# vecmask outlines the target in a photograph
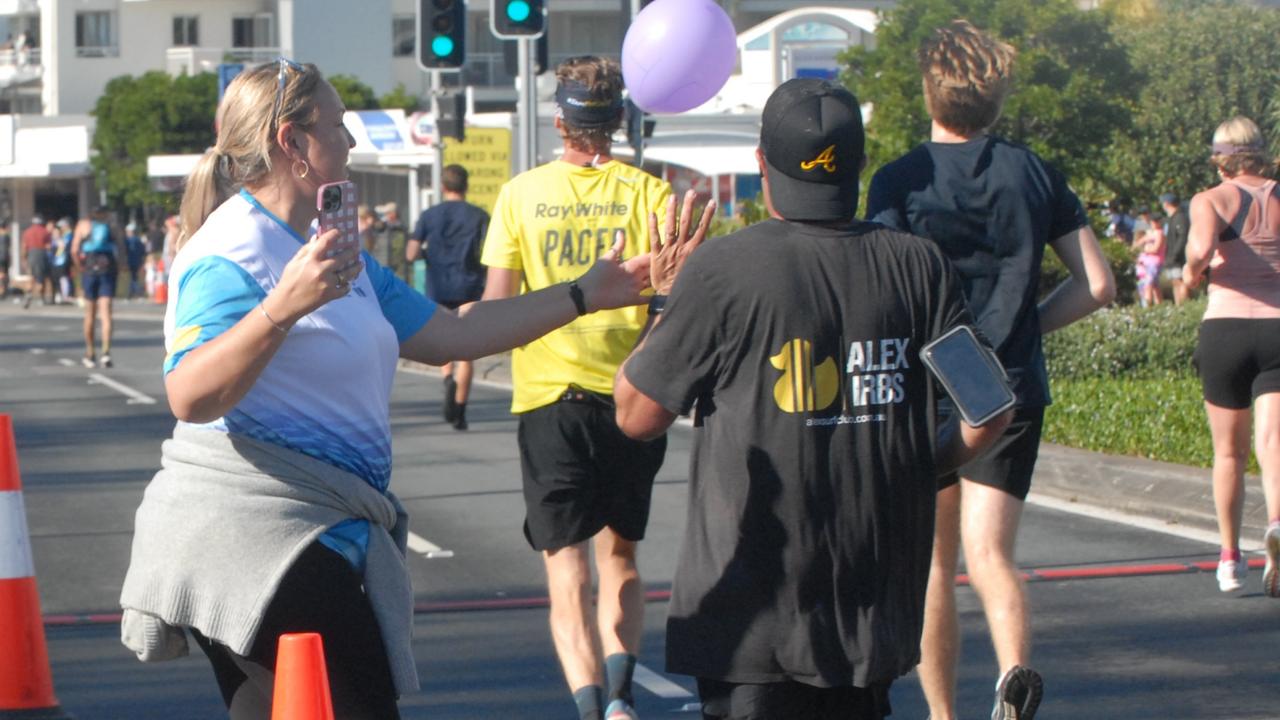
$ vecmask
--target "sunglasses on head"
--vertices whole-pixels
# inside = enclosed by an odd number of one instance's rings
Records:
[[[287,70],[292,69],[300,74],[306,72],[305,66],[282,56],[278,58],[279,71],[278,69],[278,82],[277,91],[275,97],[271,119],[271,127],[276,127],[283,100],[287,77]]]

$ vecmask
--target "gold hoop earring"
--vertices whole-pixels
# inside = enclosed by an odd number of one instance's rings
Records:
[[[300,179],[304,179],[309,173],[310,169],[309,164],[304,160],[300,159],[294,161],[292,165],[292,169],[295,175]],[[302,171],[298,170],[299,162],[302,166]]]

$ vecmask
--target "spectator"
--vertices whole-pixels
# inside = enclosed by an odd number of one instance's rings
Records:
[[[52,236],[45,224],[44,218],[40,215],[34,215],[31,224],[22,234],[21,239],[23,255],[22,269],[31,276],[23,306],[27,309],[38,292],[44,305],[53,304],[55,297],[50,252],[52,244]]]
[[[1268,177],[1276,165],[1256,124],[1246,117],[1234,117],[1220,124],[1213,135],[1211,160],[1223,182],[1192,197],[1183,284],[1193,290],[1210,269],[1207,305],[1195,354],[1214,451],[1212,478],[1221,550],[1216,576],[1221,592],[1233,592],[1242,587],[1249,566],[1240,553],[1239,539],[1244,499],[1244,474],[1249,454],[1251,425],[1269,521],[1263,540],[1267,558],[1262,581],[1263,592],[1269,597],[1280,598],[1280,197],[1275,180]]]
[[[7,297],[9,292],[10,274],[10,268],[12,261],[12,255],[11,251],[12,241],[8,228],[6,224],[0,224],[0,302]]]
[[[952,720],[955,716],[955,687],[960,638],[954,592],[959,549],[963,541],[967,571],[982,603],[999,666],[992,720],[1031,720],[1041,700],[1042,679],[1029,665],[1031,644],[1028,600],[1014,557],[1017,531],[1039,449],[1045,407],[1051,401],[1040,337],[1102,307],[1114,298],[1114,279],[1082,206],[1061,173],[1026,148],[989,134],[1010,89],[1015,50],[962,19],[937,30],[925,40],[918,55],[931,125],[930,140],[879,170],[872,179],[868,200],[868,218],[930,239],[954,262],[964,284],[965,295],[984,335],[992,342],[1013,383],[1019,404],[1011,424],[989,452],[940,480],[934,550],[919,674],[933,720]],[[1046,246],[1052,247],[1071,275],[1039,304],[1039,271]]]
[[[143,287],[141,274],[147,253],[146,244],[143,239],[138,233],[136,224],[131,222],[126,225],[125,232],[125,253],[130,283],[128,298],[132,300],[142,295]]]
[[[1140,306],[1145,307],[1160,305],[1161,295],[1159,283],[1160,273],[1166,251],[1164,234],[1159,221],[1153,218],[1147,218],[1147,229],[1136,235],[1134,246],[1138,252],[1135,264],[1135,272],[1137,280],[1137,290]]]
[[[265,720],[270,716],[277,638],[283,632],[313,631],[322,634],[335,716],[347,720],[397,720],[396,696],[418,688],[411,643],[412,588],[404,559],[407,517],[388,485],[391,477],[389,398],[397,357],[430,363],[483,356],[525,343],[575,317],[574,296],[592,311],[637,303],[648,280],[647,257],[618,264],[618,247],[603,254],[572,290],[566,283],[510,301],[477,304],[460,313],[437,308],[352,244],[341,244],[337,230],[309,238],[320,184],[345,178],[353,139],[343,124],[344,104],[315,67],[282,60],[239,73],[219,105],[217,144],[204,154],[187,180],[166,320],[165,391],[178,423],[162,450],[163,468],[149,484],[136,516],[130,565],[122,588],[122,640],[145,660],[168,660],[186,653],[186,630],[209,657],[225,703],[235,720]]]
[[[1171,193],[1165,193],[1160,196],[1161,205],[1166,215],[1165,230],[1166,252],[1162,275],[1169,282],[1175,305],[1182,305],[1189,297],[1190,293],[1182,281],[1182,269],[1186,258],[1185,251],[1189,228],[1189,219],[1177,196]]]

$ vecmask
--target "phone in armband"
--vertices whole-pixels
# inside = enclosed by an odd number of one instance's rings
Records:
[[[318,234],[322,234],[335,227],[343,232],[337,243],[342,246],[355,245],[359,242],[357,218],[357,188],[353,182],[345,180],[321,185],[317,192]],[[337,251],[330,251],[330,255]]]
[[[924,346],[920,352],[921,360],[947,392],[966,424],[977,428],[1014,406],[1016,400],[1003,367],[993,352],[979,341],[971,328],[963,325],[951,330]]]

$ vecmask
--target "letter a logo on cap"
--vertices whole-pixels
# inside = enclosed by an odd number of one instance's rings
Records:
[[[828,173],[836,173],[835,150],[835,145],[833,144],[824,149],[817,157],[810,161],[805,161],[800,163],[801,170],[810,171],[819,166]]]

